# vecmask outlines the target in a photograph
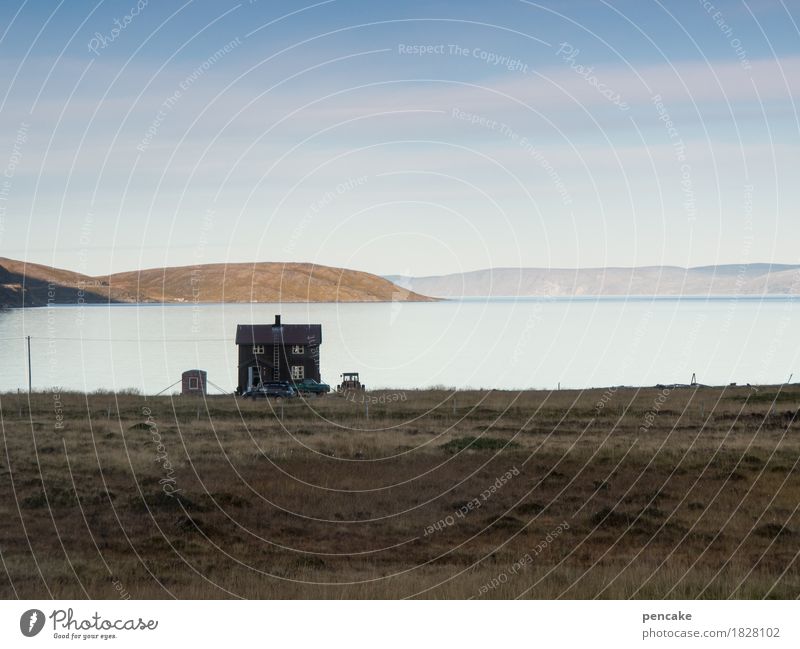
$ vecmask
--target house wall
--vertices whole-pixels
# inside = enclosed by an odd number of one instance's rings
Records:
[[[305,378],[312,378],[318,381],[321,380],[319,364],[319,345],[304,345],[304,354],[292,354],[292,345],[279,346],[281,351],[279,361],[279,381],[291,381],[291,366],[300,365],[304,367]],[[239,391],[248,390],[249,368],[256,364],[256,357],[252,352],[253,345],[239,345],[239,362],[238,383]],[[264,345],[264,354],[258,356],[258,365],[266,375],[264,380],[273,380],[273,345]]]

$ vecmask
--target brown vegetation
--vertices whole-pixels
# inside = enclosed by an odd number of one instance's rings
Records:
[[[44,306],[50,301],[59,304],[74,304],[81,300],[88,303],[117,302],[125,303],[138,302],[341,302],[428,301],[432,299],[396,286],[387,280],[369,273],[305,263],[250,263],[212,264],[125,272],[101,277],[93,277],[51,267],[0,258],[0,306]]]
[[[797,598],[800,594],[797,558],[800,549],[799,388],[769,388],[604,390],[547,393],[410,391],[401,396],[370,392],[369,419],[360,395],[351,401],[335,396],[280,403],[234,401],[233,397],[197,399],[105,394],[0,395],[4,451],[0,457],[0,598],[116,598],[123,592],[135,598],[401,598],[515,598]]]

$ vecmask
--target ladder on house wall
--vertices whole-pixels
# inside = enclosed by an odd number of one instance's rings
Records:
[[[278,381],[280,378],[280,346],[281,340],[280,331],[280,327],[273,327],[272,331],[273,335],[273,381]]]

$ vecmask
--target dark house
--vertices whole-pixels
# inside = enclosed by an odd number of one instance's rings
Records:
[[[235,342],[238,347],[238,393],[244,392],[262,382],[299,380],[310,378],[320,381],[319,347],[321,343],[321,324],[302,324],[282,325],[280,315],[276,315],[274,325],[238,325]]]

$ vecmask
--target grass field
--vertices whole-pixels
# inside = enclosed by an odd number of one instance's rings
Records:
[[[201,399],[111,394],[0,394],[2,449],[0,460],[0,598],[516,598],[795,598],[800,596],[800,468],[799,385],[730,388],[619,389],[551,392],[455,392],[444,390],[367,393],[369,404],[336,396],[277,404],[216,397]]]

